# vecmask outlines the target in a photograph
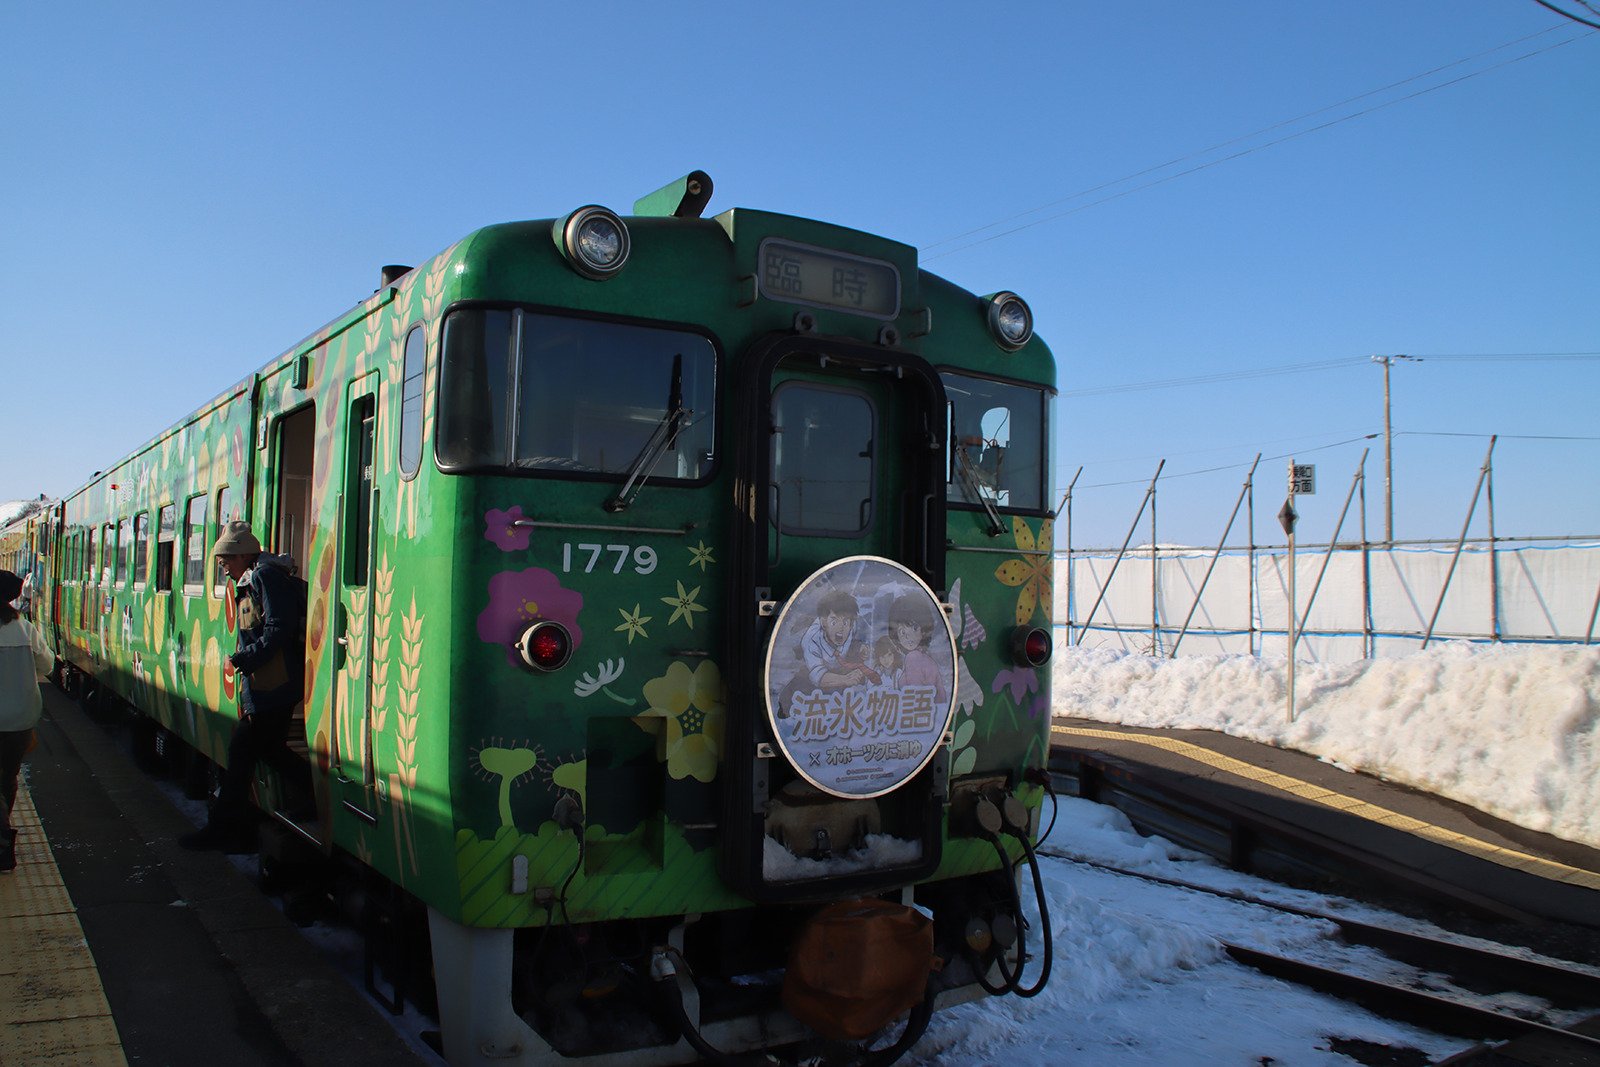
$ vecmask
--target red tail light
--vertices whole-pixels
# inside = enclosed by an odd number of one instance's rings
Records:
[[[1012,651],[1014,661],[1020,666],[1036,668],[1041,666],[1049,660],[1053,651],[1053,641],[1049,631],[1038,627],[1029,628],[1019,627],[1014,632],[1012,638]]]
[[[560,669],[570,660],[573,649],[570,632],[561,624],[551,621],[539,621],[531,625],[523,634],[517,643],[517,647],[524,661],[531,667],[543,673]]]

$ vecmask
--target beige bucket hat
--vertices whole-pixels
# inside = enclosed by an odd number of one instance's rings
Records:
[[[212,556],[243,555],[260,554],[262,546],[252,531],[249,523],[241,520],[234,520],[227,523],[222,533],[214,544],[212,551]]]

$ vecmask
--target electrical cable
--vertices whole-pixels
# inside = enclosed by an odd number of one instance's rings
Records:
[[[1535,0],[1535,2],[1552,11],[1578,23],[1600,29],[1600,23],[1590,21],[1559,8],[1545,0]],[[1582,5],[1592,11],[1595,10],[1585,3]]]
[[[1285,136],[1091,202],[933,255],[920,257],[923,264],[1087,209],[1245,156],[1290,141],[1416,98],[1586,38],[1600,31],[1598,27],[1592,31],[1404,96],[1329,121]]]
[[[960,240],[983,231],[1049,208],[1178,164],[1248,139],[1412,82],[1562,28],[1560,24],[1420,74],[1312,111],[1166,162],[1017,214],[922,247],[924,251]]]

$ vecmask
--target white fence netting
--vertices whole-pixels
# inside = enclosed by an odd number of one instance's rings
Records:
[[[1600,545],[1531,546],[1490,550],[1480,544],[1462,552],[1451,574],[1452,547],[1341,548],[1298,552],[1295,559],[1296,602],[1299,608],[1297,659],[1332,662],[1404,655],[1418,650],[1432,622],[1434,640],[1583,643],[1588,636],[1600,583]],[[1057,556],[1055,611],[1058,643],[1121,649],[1148,654],[1168,654],[1193,610],[1178,650],[1183,654],[1249,653],[1284,657],[1288,642],[1288,556],[1283,548],[1221,554],[1206,582],[1212,552],[1203,549],[1143,549],[1116,562],[1115,553]]]

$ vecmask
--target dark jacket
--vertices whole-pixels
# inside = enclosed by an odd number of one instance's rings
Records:
[[[289,558],[263,553],[235,587],[238,629],[238,650],[229,657],[240,676],[239,703],[242,716],[298,704],[303,696],[305,654],[300,583],[292,574],[293,563]]]

